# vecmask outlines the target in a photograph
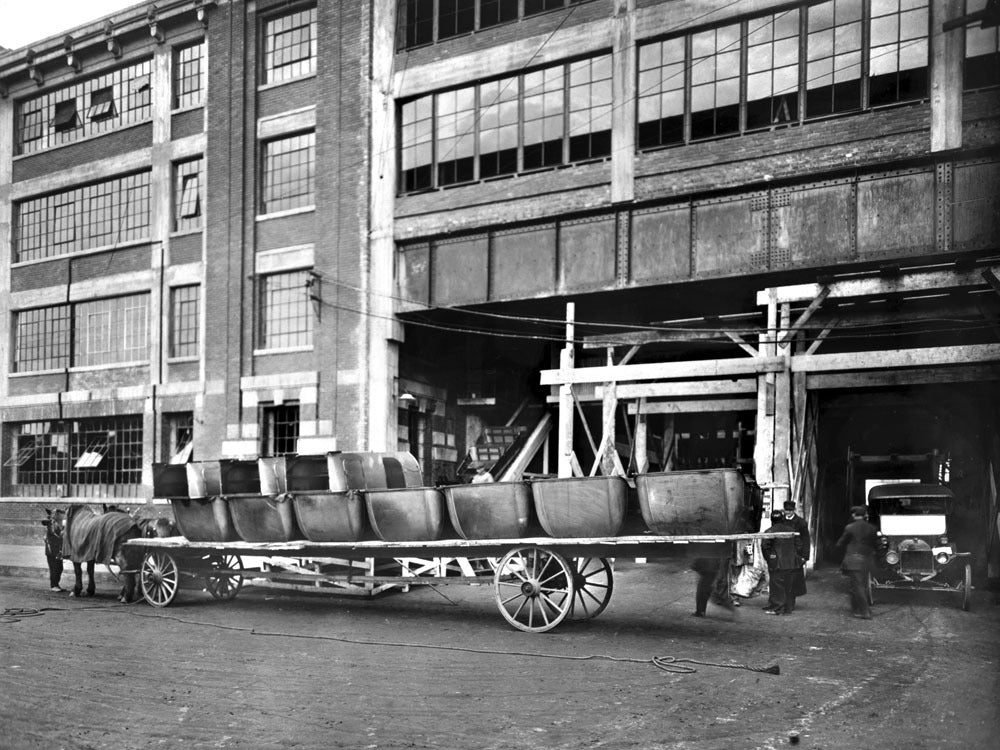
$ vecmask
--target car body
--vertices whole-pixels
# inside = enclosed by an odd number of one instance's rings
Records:
[[[949,522],[955,501],[954,493],[946,486],[928,483],[893,483],[877,485],[871,489],[868,496],[869,511],[880,536],[881,549],[870,577],[870,588],[902,588],[953,591],[963,595],[963,609],[968,609],[971,589],[971,553],[958,551],[949,533]]]

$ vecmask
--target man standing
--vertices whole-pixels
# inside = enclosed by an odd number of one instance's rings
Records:
[[[795,600],[792,585],[794,571],[802,565],[801,551],[802,547],[801,538],[797,535],[789,538],[768,538],[762,544],[762,550],[769,569],[769,601],[763,612],[768,614],[781,615],[789,614],[794,610]],[[791,532],[795,530],[785,519],[782,511],[774,510],[771,515],[771,532]]]
[[[46,509],[47,519],[41,522],[46,529],[44,538],[45,542],[45,552],[49,573],[50,590],[54,592],[61,592],[65,590],[61,588],[61,579],[64,567],[62,554],[63,538],[63,526],[65,522],[65,514],[63,510],[59,509],[53,512]]]
[[[846,527],[836,546],[845,549],[841,570],[848,579],[852,616],[862,619],[871,620],[868,596],[868,578],[870,569],[874,561],[878,543],[877,530],[866,520],[867,512],[866,506],[855,506],[851,508],[852,520]]]
[[[804,566],[810,556],[811,542],[807,524],[805,520],[795,512],[796,505],[794,501],[788,500],[783,503],[784,522],[789,525],[797,532],[802,543],[801,552],[802,564],[793,572],[791,585],[792,597],[792,609],[794,609],[794,603],[797,597],[807,594],[804,571]]]

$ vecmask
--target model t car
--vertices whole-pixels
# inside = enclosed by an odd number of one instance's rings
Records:
[[[968,610],[972,591],[970,553],[958,551],[949,533],[949,524],[955,499],[952,491],[944,486],[926,483],[895,483],[875,486],[869,491],[868,502],[873,521],[880,534],[881,549],[870,576],[870,589],[906,588],[956,592],[962,595],[963,609]]]

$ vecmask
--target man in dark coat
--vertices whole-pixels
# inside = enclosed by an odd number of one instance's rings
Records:
[[[851,508],[852,520],[846,527],[836,546],[845,549],[841,570],[848,580],[851,606],[853,616],[862,619],[871,619],[868,597],[868,578],[870,569],[874,561],[878,545],[877,531],[866,519],[868,509],[864,506],[855,506]]]
[[[803,562],[793,573],[792,582],[792,594],[795,599],[807,593],[804,571],[804,566],[810,557],[811,545],[810,535],[806,521],[795,512],[796,505],[794,501],[786,500],[783,506],[784,522],[792,526],[794,530],[798,533],[802,543],[801,555]],[[794,598],[792,608],[794,610]]]
[[[799,535],[789,538],[765,539],[762,544],[763,554],[768,566],[770,579],[769,588],[770,592],[768,606],[763,609],[766,614],[787,615],[794,609],[795,599],[792,586],[794,573],[802,564],[802,541]],[[785,519],[782,511],[774,510],[771,515],[771,532],[791,532],[796,531]]]

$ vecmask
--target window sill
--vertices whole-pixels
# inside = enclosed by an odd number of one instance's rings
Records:
[[[203,109],[205,105],[204,96],[201,102],[171,109],[171,115],[183,114],[194,110]]]
[[[265,356],[279,354],[297,353],[304,352],[309,352],[313,351],[313,345],[305,345],[305,346],[265,349],[253,349],[253,356]]]
[[[148,237],[119,244],[106,245],[80,250],[51,255],[36,259],[21,261],[17,261],[10,264],[12,269],[30,266],[70,257],[79,257],[99,254],[111,251],[133,248],[145,245],[150,245],[154,242],[151,237]]]
[[[61,375],[67,373],[69,368],[56,368],[51,369],[10,372],[8,375],[8,379],[27,378],[37,376],[42,376]]]
[[[141,360],[139,361],[119,362],[100,365],[76,366],[68,368],[68,372],[72,374],[84,372],[104,371],[114,369],[136,367],[149,367],[149,360]]]
[[[306,80],[317,77],[316,71],[306,74],[273,82],[258,85],[257,90],[259,92]]]
[[[194,235],[199,235],[203,233],[204,229],[203,226],[195,229],[177,230],[170,232],[169,237],[171,239],[184,237]]]
[[[168,357],[166,360],[167,365],[180,364],[196,363],[200,362],[200,357],[196,355],[192,356],[176,357]]]
[[[311,205],[264,214],[258,214],[255,218],[256,223],[305,213],[315,212],[316,208],[315,204]]]

